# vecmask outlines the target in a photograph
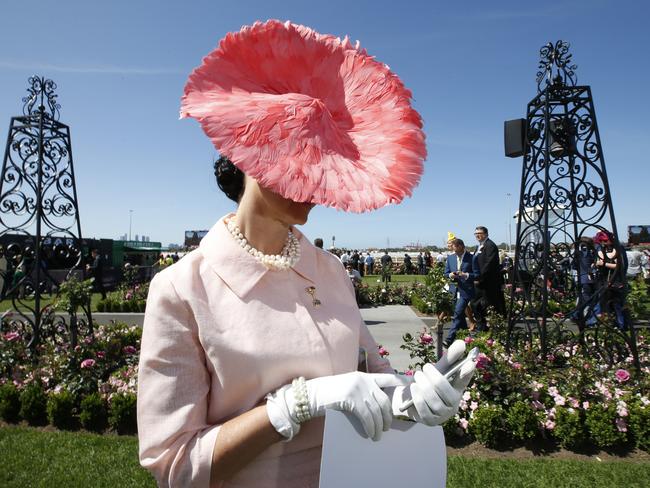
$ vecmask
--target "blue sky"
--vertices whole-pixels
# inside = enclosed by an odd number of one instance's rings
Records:
[[[217,153],[194,120],[178,120],[179,100],[187,75],[227,32],[266,18],[290,19],[322,32],[359,39],[368,52],[390,66],[413,92],[414,105],[424,119],[428,153],[424,176],[413,196],[399,205],[360,215],[316,207],[303,230],[307,235],[348,247],[395,246],[415,242],[441,245],[449,229],[469,241],[475,225],[486,225],[495,241],[507,241],[508,212],[517,206],[522,161],[503,156],[503,121],[525,116],[526,103],[536,94],[535,74],[541,45],[559,39],[570,41],[579,83],[592,87],[619,231],[624,236],[628,224],[650,224],[647,190],[650,172],[645,146],[650,138],[650,101],[645,89],[650,74],[648,2],[595,0],[531,2],[511,1],[320,1],[116,1],[106,2],[70,1],[3,2],[0,19],[0,120],[8,128],[10,117],[20,113],[29,74],[42,74],[57,82],[62,121],[71,127],[83,236],[115,238],[129,231],[129,209],[133,210],[133,232],[167,244],[182,242],[184,230],[209,228],[218,218],[235,207],[216,188],[210,163]]]

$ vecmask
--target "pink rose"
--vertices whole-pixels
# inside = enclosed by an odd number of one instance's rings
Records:
[[[623,383],[629,380],[630,378],[630,373],[626,370],[622,369],[619,369],[615,372],[615,376],[617,380],[621,383]]]
[[[547,430],[553,430],[555,427],[555,422],[551,420],[547,420],[544,425]]]
[[[404,374],[407,376],[412,376],[414,375],[414,371],[409,369],[410,370],[407,370]]]
[[[128,345],[123,348],[123,352],[128,355],[136,354],[137,350],[134,346]]]
[[[86,359],[82,361],[80,366],[81,366],[82,369],[92,368],[95,364],[96,363],[95,360],[91,359]]]
[[[625,420],[621,418],[617,418],[615,423],[616,423],[617,430],[620,432],[627,432],[627,426]]]
[[[544,405],[540,402],[537,400],[533,400],[532,403],[533,408],[536,410],[542,410],[544,409]]]
[[[133,296],[131,292],[127,292],[125,295],[125,299],[127,300],[131,300],[133,297]]]
[[[484,369],[488,366],[491,361],[489,357],[486,355],[482,353],[480,353],[477,359],[476,364],[476,368],[479,369]]]
[[[459,424],[463,430],[467,430],[468,428],[469,423],[466,418],[462,418],[459,420]]]
[[[490,339],[487,340],[486,343],[488,346],[492,347],[494,343],[494,340],[490,338]]]
[[[5,340],[9,341],[7,342],[12,342],[17,340],[20,336],[19,333],[15,332],[9,332],[4,335]]]
[[[98,351],[96,355],[98,359],[104,359],[105,357],[105,352],[103,351]]]
[[[519,362],[516,362],[512,363],[512,368],[516,370],[520,370],[522,367],[522,366]]]
[[[472,337],[468,336],[466,338],[465,336],[464,342],[467,344],[469,344],[475,341],[474,340]]]
[[[484,372],[482,376],[482,380],[486,382],[491,380],[492,376],[491,373],[487,372]]]
[[[589,409],[590,405],[589,401],[584,401],[582,404],[582,408],[585,410]]]
[[[420,336],[419,342],[423,344],[428,344],[432,343],[433,339],[433,338],[430,334],[426,333],[422,333]]]

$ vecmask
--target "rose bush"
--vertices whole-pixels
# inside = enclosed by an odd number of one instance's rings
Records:
[[[524,442],[536,439],[546,439],[571,449],[592,446],[604,449],[635,446],[648,451],[650,444],[648,421],[650,417],[650,345],[644,335],[638,335],[638,347],[641,370],[637,373],[631,357],[612,369],[582,352],[577,339],[567,339],[543,358],[535,344],[507,352],[501,342],[485,333],[474,337],[465,337],[466,342],[480,349],[475,377],[465,393],[456,416],[445,425],[445,432],[449,435],[475,439],[486,445],[494,446],[504,442]],[[409,351],[414,361],[409,371],[436,360],[435,345],[430,332],[426,329],[414,336],[406,333],[402,347]],[[503,325],[497,317],[492,316],[493,334]]]
[[[26,347],[27,337],[23,336],[18,322],[4,317],[0,330],[0,417],[7,422],[15,422],[21,419],[38,426],[48,421],[57,427],[68,428],[81,424],[84,428],[100,431],[105,427],[109,418],[113,419],[111,426],[121,432],[133,432],[133,421],[135,414],[135,396],[137,388],[137,370],[141,333],[141,327],[118,323],[96,326],[94,336],[80,337],[77,347],[70,346],[65,337],[48,335],[43,338],[36,354],[30,354]],[[121,396],[111,411],[113,397]]]

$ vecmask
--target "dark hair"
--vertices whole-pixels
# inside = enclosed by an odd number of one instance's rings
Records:
[[[323,239],[321,238],[316,238],[314,241],[314,245],[317,247],[322,249],[323,247]]]
[[[220,156],[214,163],[214,172],[218,186],[224,192],[227,197],[237,203],[239,202],[244,190],[244,173],[232,163],[229,159],[224,156]]]
[[[457,238],[452,241],[452,245],[460,246],[465,247],[464,241],[461,239]]]
[[[486,234],[487,235],[489,235],[488,229],[486,227],[482,226],[478,226],[474,229],[480,231]]]

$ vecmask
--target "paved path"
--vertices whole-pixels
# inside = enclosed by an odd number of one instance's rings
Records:
[[[402,335],[408,332],[415,335],[425,327],[423,320],[415,314],[411,307],[404,305],[388,305],[378,307],[361,309],[361,314],[376,342],[384,346],[390,353],[389,358],[393,367],[399,371],[405,371],[411,362],[408,352],[403,350],[399,347],[402,343]]]

